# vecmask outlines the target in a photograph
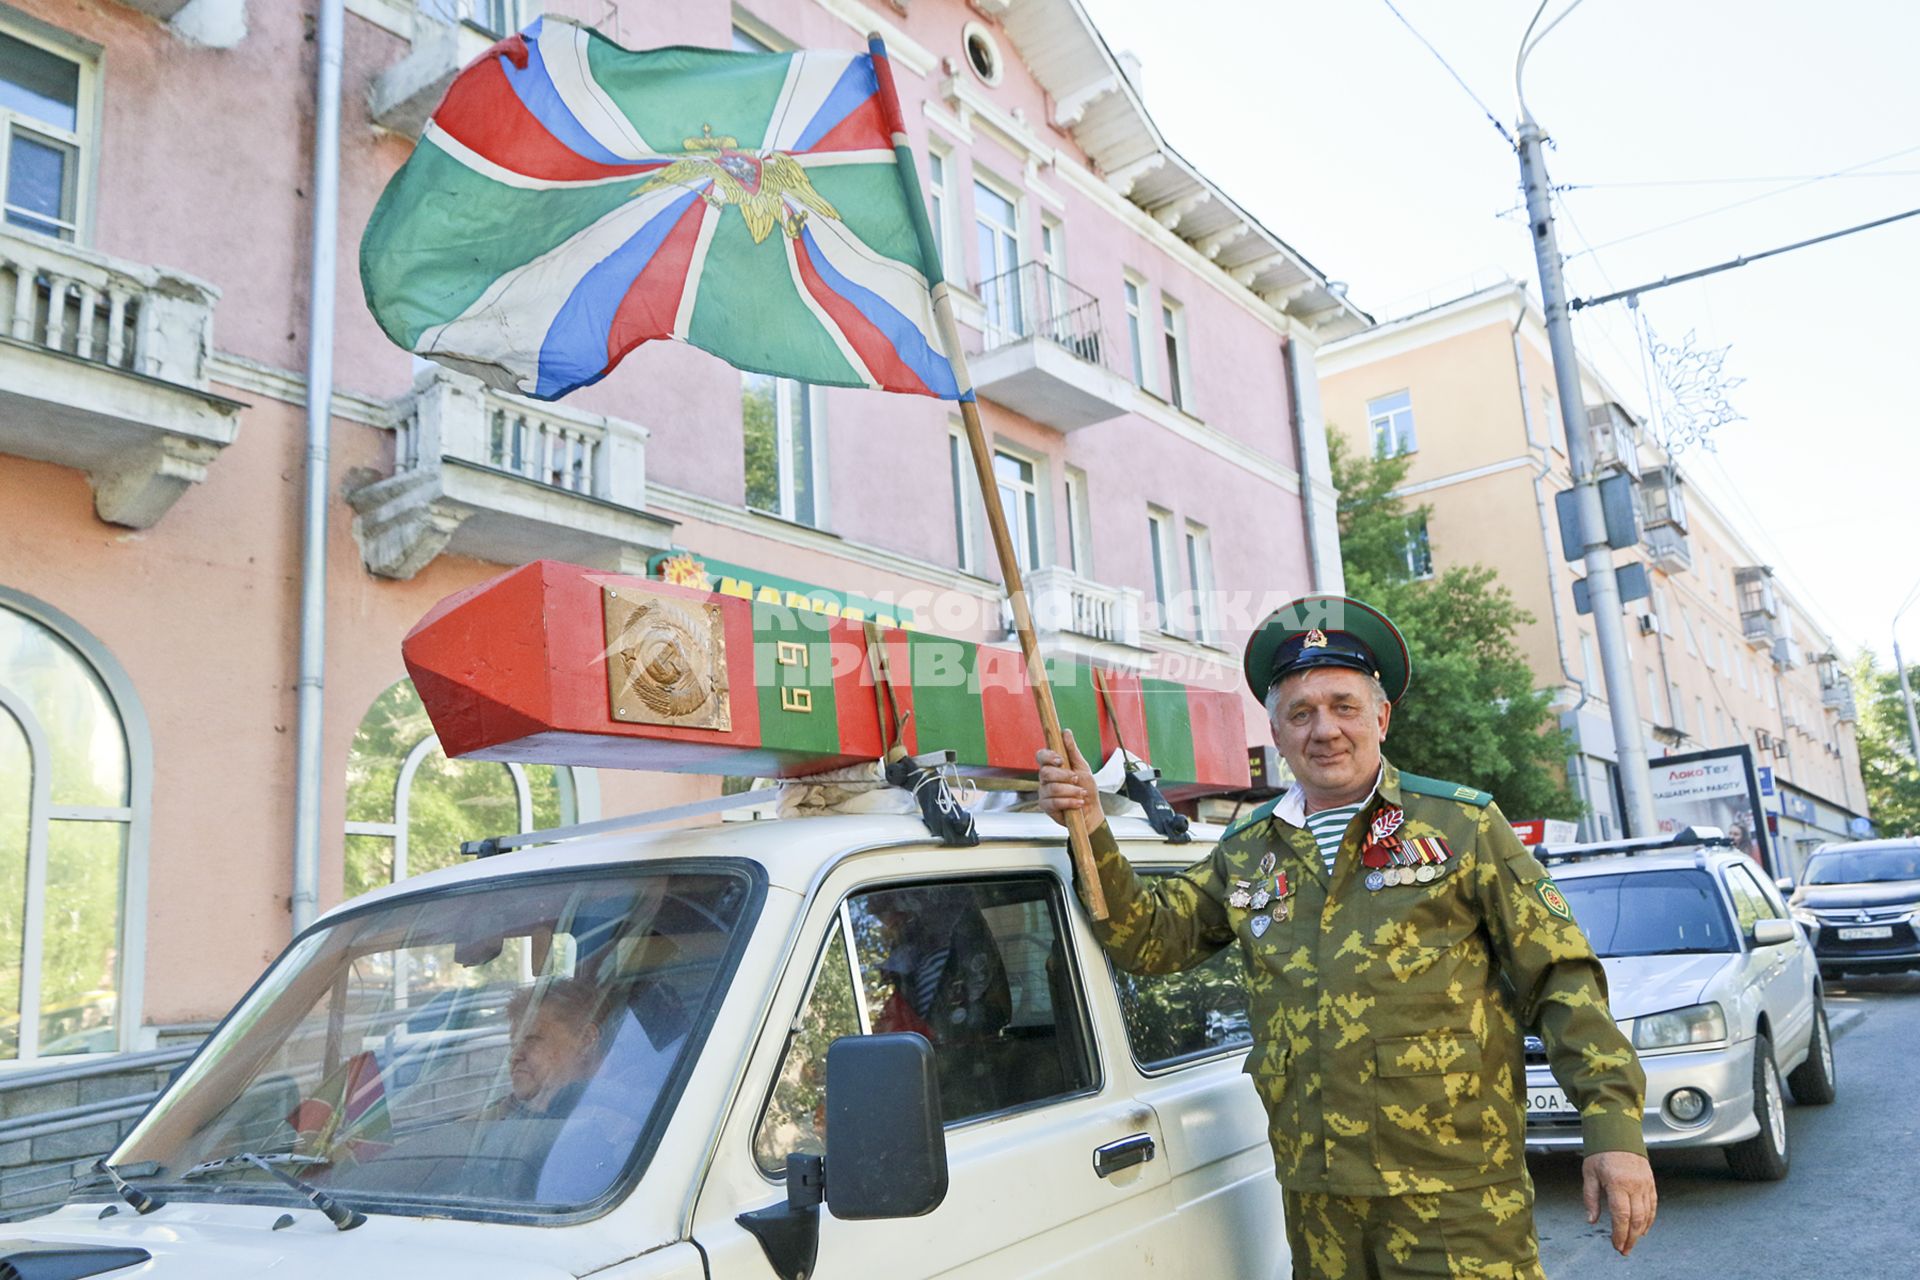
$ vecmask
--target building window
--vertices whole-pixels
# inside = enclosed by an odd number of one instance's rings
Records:
[[[1597,675],[1599,668],[1596,660],[1593,637],[1590,633],[1582,632],[1580,639],[1583,668],[1586,688],[1590,695],[1599,696],[1602,692]]]
[[[1069,330],[1065,316],[1073,307],[1068,290],[1064,227],[1058,220],[1049,216],[1041,220],[1041,261],[1047,273],[1044,288],[1045,315],[1039,318],[1040,329],[1050,340],[1070,346],[1076,337]]]
[[[402,679],[379,696],[361,722],[350,749],[347,770],[347,806],[344,894],[348,899],[417,874],[459,864],[461,843],[489,836],[557,827],[579,820],[574,772],[569,767],[452,760],[443,753],[411,680]]]
[[[1188,364],[1186,357],[1186,330],[1184,309],[1179,303],[1166,299],[1163,294],[1161,307],[1163,335],[1166,355],[1170,403],[1185,411],[1191,401]]]
[[[129,1048],[139,1011],[121,1004],[129,964],[138,965],[142,945],[128,946],[124,906],[143,831],[145,782],[138,779],[120,704],[98,668],[44,620],[0,604],[0,1059],[21,1060]]]
[[[1032,572],[1041,564],[1040,547],[1038,493],[1034,462],[1009,452],[996,449],[993,459],[993,467],[1001,504],[1022,572]]]
[[[1189,522],[1185,530],[1185,544],[1189,582],[1192,598],[1190,617],[1192,636],[1201,642],[1211,644],[1218,641],[1218,630],[1212,557],[1209,532],[1202,526]]]
[[[1684,700],[1678,685],[1674,683],[1669,685],[1669,707],[1673,721],[1673,727],[1684,736],[1688,732],[1683,710],[1684,706]]]
[[[4,145],[4,206],[7,225],[71,241],[76,239],[79,224],[82,154],[90,122],[86,108],[92,68],[50,44],[0,29],[0,145]]]
[[[1683,608],[1680,612],[1686,649],[1689,656],[1698,657],[1699,653],[1695,632],[1689,616]]]
[[[1124,290],[1126,325],[1131,358],[1132,379],[1135,385],[1144,389],[1148,386],[1141,325],[1142,285],[1136,280],[1129,278],[1124,283]]]
[[[770,53],[778,51],[773,43],[762,34],[749,31],[736,23],[731,29],[731,47],[733,51],[752,53]]]
[[[928,151],[929,197],[929,214],[941,262],[942,279],[952,279],[959,256],[954,252],[952,185],[952,158],[948,152],[930,147]]]
[[[997,44],[986,27],[979,22],[968,22],[963,30],[963,40],[969,66],[982,82],[990,87],[999,85],[1002,78],[1002,61]]]
[[[1064,475],[1067,515],[1069,569],[1083,577],[1091,577],[1093,570],[1091,562],[1091,529],[1086,475],[1081,469],[1068,467]]]
[[[1646,713],[1648,719],[1653,723],[1657,724],[1661,722],[1659,686],[1655,672],[1650,667],[1646,672],[1647,691],[1648,701]]]
[[[745,459],[745,499],[748,507],[817,528],[821,525],[814,392],[807,384],[751,373],[743,374],[742,410]]]
[[[1705,736],[1708,725],[1706,710],[1703,698],[1696,697],[1696,719],[1698,731],[1704,744]]]
[[[1376,458],[1389,458],[1413,452],[1418,448],[1409,392],[1403,391],[1368,402],[1367,409],[1370,433]]]
[[[949,434],[949,452],[957,559],[957,565],[963,572],[976,573],[976,540],[974,530],[974,513],[978,505],[977,498],[978,488],[969,444],[962,431],[952,430]]]
[[[976,234],[980,279],[979,291],[984,304],[988,346],[1002,344],[1027,333],[1019,284],[1020,242],[1019,213],[1016,201],[985,182],[976,180],[974,186]]]
[[[1417,580],[1431,579],[1434,575],[1433,559],[1427,522],[1424,516],[1417,516],[1409,520],[1406,533],[1405,551],[1407,570],[1410,578]]]
[[[1173,523],[1171,514],[1151,508],[1148,516],[1154,595],[1159,629],[1170,631],[1172,627],[1171,599],[1176,584],[1173,561]]]

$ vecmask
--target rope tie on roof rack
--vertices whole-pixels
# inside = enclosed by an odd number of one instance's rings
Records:
[[[979,837],[973,814],[965,807],[976,791],[970,781],[962,783],[950,752],[913,757],[906,752],[905,733],[912,711],[901,709],[891,682],[885,644],[877,625],[869,620],[864,627],[867,659],[874,683],[885,776],[890,784],[910,791],[929,830],[945,844],[960,846],[978,845]]]

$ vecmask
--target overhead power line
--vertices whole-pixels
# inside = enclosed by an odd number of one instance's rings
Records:
[[[1920,176],[1920,168],[1851,173],[1774,175],[1604,182],[1577,182],[1556,184],[1554,190],[1558,192],[1660,188],[1789,182],[1803,184],[1830,179],[1865,179]]]
[[[1747,265],[1767,258],[1883,226],[1920,215],[1920,207],[1750,255],[1745,255],[1714,265],[1593,298],[1575,299],[1569,303],[1570,309],[1577,310],[1601,305]]]
[[[1489,107],[1474,91],[1433,44],[1422,35],[1395,5],[1392,0],[1383,0],[1386,6],[1401,23],[1435,58],[1459,86],[1474,102],[1510,148],[1517,147],[1517,143],[1507,128]]]

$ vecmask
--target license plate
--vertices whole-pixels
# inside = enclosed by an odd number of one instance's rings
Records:
[[[1837,930],[1838,940],[1890,939],[1894,933],[1891,925],[1872,925],[1868,926],[1842,927]]]
[[[1528,1091],[1527,1110],[1531,1115],[1572,1115],[1575,1109],[1564,1091],[1558,1088],[1546,1087],[1530,1087]]]

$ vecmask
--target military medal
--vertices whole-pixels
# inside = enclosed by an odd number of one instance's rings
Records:
[[[1253,935],[1256,939],[1262,937],[1272,923],[1271,916],[1263,915],[1254,915],[1250,921],[1250,928]]]
[[[1244,883],[1234,889],[1227,899],[1228,905],[1235,909],[1246,909],[1251,903],[1251,894],[1249,889]]]
[[[1436,879],[1439,873],[1438,868],[1430,863],[1424,863],[1414,871],[1416,881],[1423,884],[1428,883]]]
[[[1265,853],[1260,861],[1258,870],[1260,875],[1265,876],[1272,872],[1276,865],[1276,855],[1270,850]]]
[[[1290,900],[1282,896],[1275,904],[1271,913],[1272,920],[1276,923],[1283,923],[1290,918]]]
[[[1290,886],[1285,872],[1281,871],[1276,874],[1274,891],[1276,896],[1283,899],[1290,893]]]
[[[1385,885],[1384,872],[1380,870],[1374,870],[1369,872],[1365,880],[1365,886],[1369,891],[1377,892]]]
[[[1376,845],[1385,845],[1398,830],[1404,821],[1404,813],[1399,807],[1387,806],[1381,809],[1372,820],[1370,827],[1370,841]]]
[[[1250,904],[1253,910],[1258,911],[1264,910],[1272,900],[1272,895],[1268,888],[1264,885],[1257,888],[1251,895]]]

